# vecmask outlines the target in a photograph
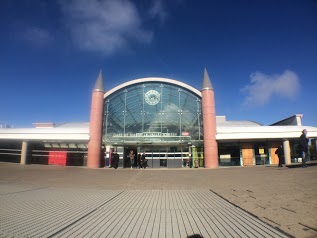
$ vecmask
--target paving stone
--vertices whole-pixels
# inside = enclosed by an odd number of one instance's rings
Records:
[[[289,237],[250,214],[228,202],[209,190],[113,190],[43,187],[22,190],[19,186],[15,188],[12,184],[9,190],[6,185],[0,185],[2,193],[0,197],[0,237],[139,237],[186,237],[197,233],[203,237]]]

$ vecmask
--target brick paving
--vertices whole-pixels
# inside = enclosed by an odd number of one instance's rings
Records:
[[[205,169],[164,169],[159,170],[117,169],[89,169],[77,167],[65,167],[0,163],[0,237],[187,237],[194,234],[199,234],[204,237],[317,237],[317,173],[317,166],[311,166],[305,169],[299,168],[254,167],[222,168],[213,170]]]

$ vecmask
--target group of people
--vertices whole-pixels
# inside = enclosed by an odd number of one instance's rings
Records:
[[[306,163],[309,156],[309,140],[307,137],[307,131],[305,128],[302,132],[301,136],[299,138],[299,143],[298,147],[299,153],[302,158],[302,167],[306,169],[307,165]],[[284,158],[284,151],[282,145],[280,145],[275,152],[276,155],[277,153],[279,160],[278,167],[282,167],[282,165]]]
[[[145,153],[143,152],[142,156],[141,153],[138,153],[137,157],[137,161],[135,161],[135,155],[133,151],[134,150],[130,150],[128,157],[130,161],[131,170],[135,165],[140,169],[142,168],[144,169],[148,167],[149,167],[147,161],[148,161],[145,156]],[[111,167],[114,167],[112,168],[117,169],[119,164],[119,156],[116,151],[113,151],[111,159]]]
[[[133,151],[134,150],[130,150],[128,157],[129,157],[130,161],[130,163],[131,169],[136,166],[137,167],[140,169],[142,168],[144,169],[148,167],[148,165],[147,161],[148,161],[145,156],[145,155],[144,151],[141,156],[141,153],[138,153],[136,162],[135,159],[135,155]]]
[[[149,167],[147,161],[148,163],[148,161],[145,156],[145,155],[144,151],[141,156],[141,153],[138,153],[137,158],[137,166],[140,170],[142,168],[144,169],[148,167]],[[132,169],[132,166],[131,167]]]

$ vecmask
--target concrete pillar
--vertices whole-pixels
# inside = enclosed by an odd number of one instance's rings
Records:
[[[289,140],[285,139],[284,138],[283,142],[284,158],[286,166],[287,164],[291,164],[291,158],[290,145]]]
[[[219,164],[218,159],[218,147],[216,139],[216,119],[215,106],[214,91],[206,69],[205,68],[204,74],[203,85],[201,90],[202,96],[202,110],[203,120],[204,142],[204,160],[206,168],[218,168]]]
[[[193,157],[192,152],[192,145],[191,145],[187,148],[189,148],[189,159],[191,162]]]
[[[101,70],[97,80],[92,94],[92,98],[90,116],[90,125],[89,134],[90,136],[88,146],[88,155],[87,168],[99,168],[100,166],[101,153],[102,137],[102,125],[103,115],[104,93],[104,89],[102,73]]]
[[[317,139],[314,139],[315,145],[315,157],[316,155],[315,159],[317,159]]]
[[[28,142],[24,141],[22,142],[21,155],[20,164],[24,165],[27,164],[28,144]]]

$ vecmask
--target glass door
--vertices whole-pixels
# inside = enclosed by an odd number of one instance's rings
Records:
[[[268,153],[268,147],[267,143],[255,143],[254,145],[255,163],[257,165],[271,164],[270,163]]]
[[[187,163],[189,168],[190,166],[191,168],[191,162],[189,152],[189,147],[185,146],[174,146],[170,147],[162,146],[154,146],[150,147],[146,147],[140,148],[140,153],[145,153],[145,157],[148,161],[148,166],[151,168],[180,168],[184,167],[184,164]]]

